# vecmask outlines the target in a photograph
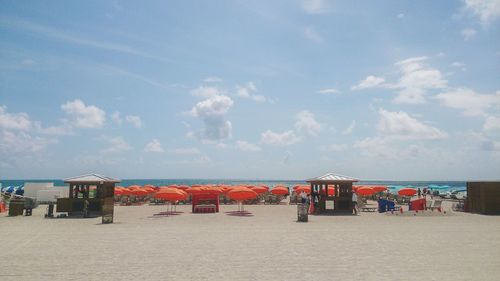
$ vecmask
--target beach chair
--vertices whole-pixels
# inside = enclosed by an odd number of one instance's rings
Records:
[[[377,211],[377,207],[373,206],[370,207],[365,204],[366,203],[362,201],[364,200],[358,200],[358,209],[362,212],[373,212]]]
[[[425,209],[427,210],[431,209],[432,205],[432,201],[431,200],[427,200],[426,203]]]
[[[434,209],[441,210],[441,208],[442,200],[436,200],[432,203],[434,204],[430,207],[428,208],[433,211],[436,210]]]

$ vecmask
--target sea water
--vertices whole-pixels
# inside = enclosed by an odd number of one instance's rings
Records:
[[[178,185],[199,185],[210,184],[233,185],[265,185],[271,188],[278,185],[283,185],[291,188],[296,185],[307,184],[305,181],[293,180],[254,180],[232,179],[124,179],[117,185],[126,187],[132,185],[137,185],[142,186],[148,184],[155,186]],[[355,185],[384,185],[389,186],[391,191],[395,191],[401,188],[406,187],[423,188],[430,185],[449,186],[439,190],[443,192],[454,190],[466,190],[466,182],[460,181],[370,181],[368,180],[356,182]],[[25,182],[53,182],[55,186],[63,186],[65,185],[63,181],[59,179],[38,179],[36,180],[0,180],[1,185],[5,187],[12,186],[23,186]]]

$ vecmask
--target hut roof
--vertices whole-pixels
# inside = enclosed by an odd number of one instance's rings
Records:
[[[98,174],[86,174],[88,175],[83,175],[75,177],[68,178],[63,180],[66,183],[81,183],[79,182],[88,183],[105,183],[103,182],[112,183],[119,183],[120,181],[119,179],[115,179],[110,177],[103,176]]]
[[[329,173],[322,176],[317,177],[313,178],[307,180],[307,182],[355,182],[359,181],[358,179],[347,176],[335,174],[333,173]]]

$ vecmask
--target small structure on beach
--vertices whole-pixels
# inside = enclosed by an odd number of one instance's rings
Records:
[[[500,215],[500,182],[467,182],[467,192],[466,207],[466,211],[473,213],[476,213],[492,215]]]
[[[318,202],[314,212],[317,214],[324,214],[329,213],[333,214],[342,212],[349,213],[352,211],[352,198],[353,188],[352,190],[353,183],[358,181],[358,179],[332,173],[328,173],[328,174],[307,180],[311,187],[311,203]],[[327,209],[327,201],[333,201],[333,208]]]
[[[64,182],[69,184],[69,194],[68,198],[58,198],[57,203],[57,212],[68,212],[69,215],[85,215],[85,213],[95,216],[102,216],[102,223],[113,223],[114,201],[114,194],[115,184],[120,182],[120,180],[96,174],[88,174],[80,176],[65,179]]]

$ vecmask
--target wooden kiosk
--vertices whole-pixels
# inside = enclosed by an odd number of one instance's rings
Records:
[[[120,180],[95,174],[90,174],[66,179],[63,181],[69,184],[69,198],[57,198],[57,212],[66,212],[71,216],[81,216],[85,213],[92,217],[102,216],[102,223],[113,223],[114,201],[114,192],[115,184],[120,182]]]
[[[347,213],[351,213],[353,208],[352,201],[352,187],[353,183],[358,181],[358,179],[346,176],[329,173],[328,174],[307,180],[307,181],[311,186],[311,205],[317,201],[315,210],[315,214],[326,214]],[[327,201],[333,201],[333,208],[327,208]]]

